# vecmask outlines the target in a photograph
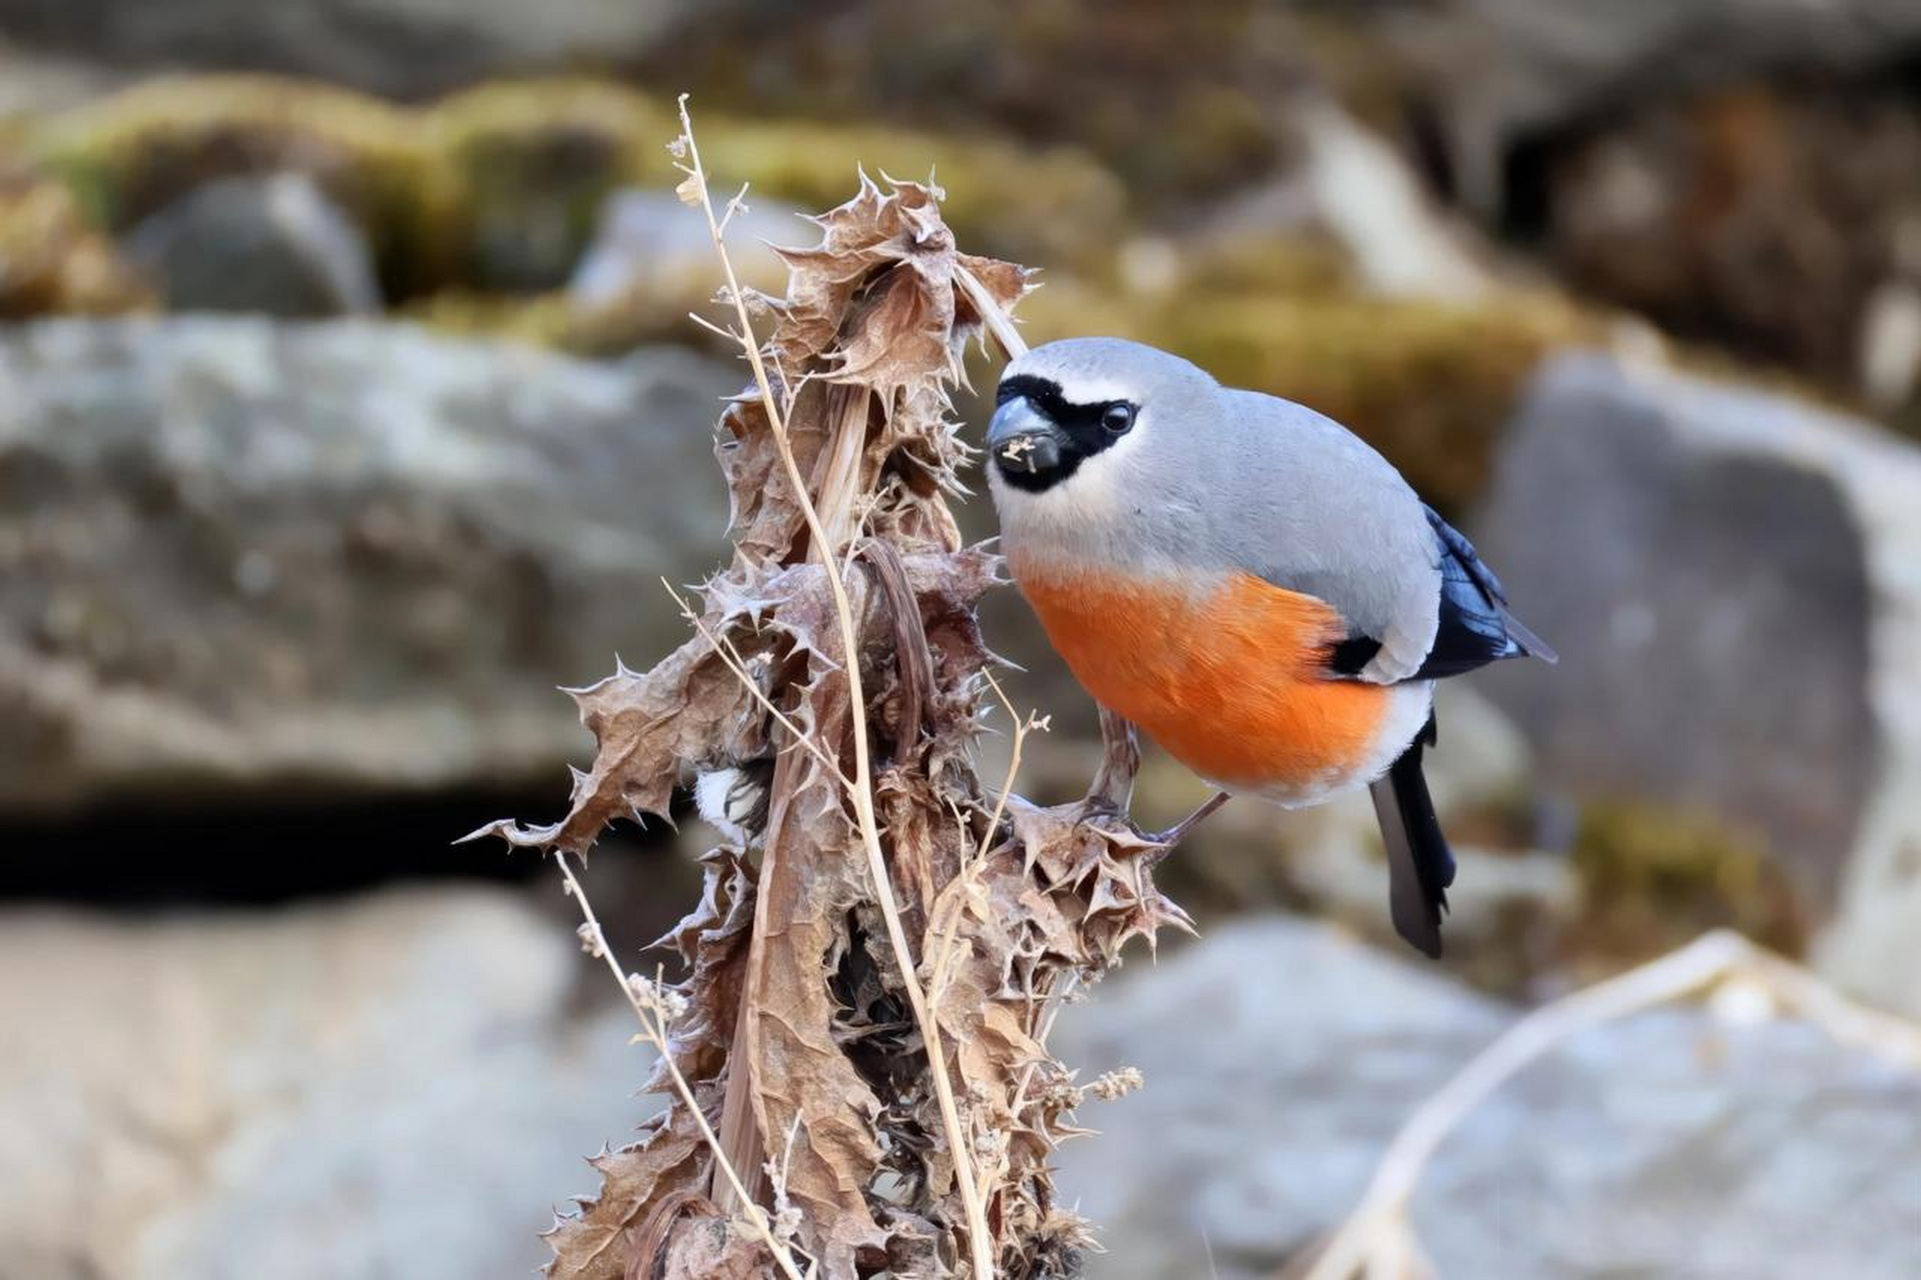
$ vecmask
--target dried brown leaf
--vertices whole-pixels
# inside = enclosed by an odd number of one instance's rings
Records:
[[[570,812],[554,825],[528,828],[509,820],[498,821],[466,838],[495,835],[514,845],[586,854],[604,828],[617,819],[641,820],[646,813],[667,817],[672,791],[684,766],[711,759],[750,760],[765,748],[765,724],[756,700],[703,640],[696,637],[643,676],[624,668],[587,689],[571,691],[597,747],[592,770],[576,774]]]
[[[802,1209],[806,1242],[831,1277],[853,1276],[855,1252],[887,1246],[866,1198],[881,1156],[874,1124],[882,1106],[833,1037],[836,1010],[823,967],[848,948],[845,933],[849,914],[868,894],[860,862],[852,855],[853,833],[838,783],[826,777],[809,757],[791,752],[777,767],[743,1020],[760,1133],[782,1135],[799,1126],[787,1175],[789,1196]],[[817,680],[810,688],[817,723],[830,736],[845,721],[844,684]]]
[[[732,1041],[744,982],[756,900],[754,869],[737,850],[721,848],[705,854],[702,898],[698,906],[655,946],[673,945],[692,970],[676,990],[687,999],[688,1013],[669,1027],[669,1046],[675,1062],[688,1080],[703,1081],[721,1076]],[[663,1065],[647,1083],[647,1092],[663,1091],[668,1086]]]
[[[643,1225],[653,1204],[697,1176],[706,1161],[698,1131],[688,1115],[678,1114],[655,1121],[658,1126],[638,1144],[596,1156],[589,1161],[603,1179],[598,1197],[581,1203],[578,1214],[559,1218],[543,1237],[555,1254],[547,1269],[548,1280],[624,1280],[627,1260],[634,1243],[631,1232]]]
[[[670,1238],[658,1274],[661,1280],[761,1280],[776,1275],[771,1255],[763,1244],[747,1237],[726,1220],[710,1217],[682,1219],[682,1228]]]

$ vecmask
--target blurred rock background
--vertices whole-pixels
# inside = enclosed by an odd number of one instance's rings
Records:
[[[1884,1007],[1921,1015],[1921,249],[1921,7],[1903,0],[1307,0],[1021,4],[352,0],[0,1],[0,1145],[0,1277],[513,1276],[540,1262],[546,1207],[592,1185],[580,1157],[632,1130],[645,1063],[574,948],[570,916],[545,867],[449,840],[495,816],[554,813],[586,739],[555,687],[649,661],[682,633],[658,579],[693,581],[716,561],[725,522],[709,429],[742,373],[685,318],[715,286],[703,229],[670,195],[673,95],[693,92],[709,168],[755,189],[737,251],[751,283],[780,286],[774,254],[868,173],[937,174],[964,244],[1045,269],[1023,312],[1030,339],[1097,331],[1142,337],[1352,424],[1474,535],[1562,666],[1499,671],[1446,692],[1435,782],[1463,860],[1445,967],[1421,975],[1355,941],[1385,942],[1378,846],[1365,801],[1299,815],[1230,806],[1173,868],[1205,940],[1063,1019],[1094,1072],[1135,1061],[1150,1089],[1101,1112],[1067,1183],[1117,1234],[1092,1276],[1268,1273],[1352,1201],[1399,1116],[1524,1005],[1722,925],[1735,925]],[[1708,1052],[1715,1030],[1685,1012],[1608,1031],[1470,1124],[1419,1216],[1450,1277],[1921,1275],[1921,1172],[1885,1145],[1912,1140],[1913,1088],[1783,1026]],[[1018,701],[1053,713],[1056,732],[1032,747],[1027,790],[1063,796],[1085,784],[1092,716],[1008,595],[988,620]],[[690,903],[692,823],[610,842],[592,868],[598,902],[630,955]],[[1150,758],[1142,816],[1171,817],[1202,793],[1176,766]],[[1325,923],[1229,923],[1279,909]]]

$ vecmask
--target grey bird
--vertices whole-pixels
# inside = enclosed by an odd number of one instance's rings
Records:
[[[1002,374],[988,440],[988,474],[1011,574],[1069,668],[1096,701],[1131,721],[1222,793],[1169,835],[1177,838],[1231,794],[1247,793],[1290,808],[1363,787],[1370,787],[1387,851],[1391,918],[1401,937],[1432,958],[1441,954],[1441,920],[1455,865],[1422,776],[1422,751],[1434,743],[1433,682],[1512,657],[1555,659],[1551,649],[1510,614],[1502,586],[1462,535],[1424,504],[1394,467],[1348,429],[1307,407],[1269,395],[1223,387],[1193,363],[1152,347],[1115,338],[1080,338],[1042,345],[1011,362]]]

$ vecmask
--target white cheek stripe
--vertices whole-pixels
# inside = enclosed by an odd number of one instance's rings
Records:
[[[1004,370],[1002,378],[1026,376],[1042,379],[1053,383],[1060,388],[1062,396],[1072,404],[1089,405],[1109,401],[1135,401],[1138,394],[1120,382],[1079,371],[1061,371],[1049,369],[1040,364],[1026,365],[1017,363]]]

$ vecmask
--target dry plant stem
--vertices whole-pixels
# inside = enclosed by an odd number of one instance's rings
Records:
[[[1130,722],[1102,706],[1096,705],[1103,748],[1103,757],[1087,796],[1088,803],[1123,814],[1130,809],[1134,779],[1137,775],[1140,761],[1138,737]]]
[[[975,1280],[988,1280],[995,1275],[993,1244],[980,1191],[975,1180],[970,1142],[959,1117],[938,1028],[917,974],[886,865],[873,804],[865,700],[859,671],[857,631],[845,585],[835,568],[834,545],[828,540],[792,449],[783,415],[752,329],[751,318],[716,217],[683,94],[678,105],[688,152],[688,165],[736,313],[738,340],[747,355],[778,449],[833,596],[850,699],[855,771],[852,799],[875,890],[909,1002],[923,1040],[968,1225],[970,1250]]]
[[[1012,725],[1009,763],[1001,788],[972,860],[960,870],[965,877],[979,866],[991,847],[1005,811],[1007,797],[1011,794],[1022,759],[1026,737],[1031,728],[1045,725],[1032,719],[1022,720],[1000,685],[990,672],[982,672],[983,676],[1008,714]],[[946,988],[953,948],[958,932],[962,912],[958,907],[943,922],[930,928],[936,938],[934,946],[929,948],[934,1007],[937,1013]],[[981,1185],[986,1186],[989,1180],[987,1170],[980,1173]]]
[[[687,1108],[723,1175],[739,1199],[742,1214],[763,1243],[769,1248],[782,1274],[792,1280],[803,1280],[787,1244],[774,1234],[766,1212],[744,1192],[738,1173],[726,1156],[690,1086],[673,1059],[663,1025],[639,997],[614,956],[599,921],[565,851],[554,852],[568,890],[577,903],[593,940],[593,950],[603,959],[640,1020],[643,1036],[657,1048],[683,1105]]]
[[[1921,1029],[1853,1004],[1799,968],[1765,952],[1740,935],[1722,930],[1612,979],[1564,997],[1529,1014],[1478,1055],[1414,1113],[1390,1145],[1362,1201],[1301,1276],[1301,1280],[1349,1280],[1359,1274],[1373,1275],[1405,1228],[1404,1211],[1422,1172],[1443,1139],[1499,1086],[1560,1043],[1585,1030],[1680,998],[1714,981],[1732,977],[1748,978],[1846,1044],[1871,1050],[1921,1070]]]
[[[863,387],[833,386],[828,389],[829,403],[837,409],[833,415],[836,425],[830,445],[816,466],[819,482],[813,489],[820,495],[817,510],[824,512],[823,524],[827,526],[821,559],[835,580],[844,579],[846,565],[834,566],[830,548],[848,546],[850,561],[854,544],[855,522],[852,497],[858,481],[871,393]]]
[[[1022,761],[1026,737],[1033,728],[1046,729],[1046,720],[1022,719],[1000,684],[990,672],[982,672],[984,677],[1010,718],[1011,735],[1009,764],[993,809],[976,851],[976,861],[985,856],[991,845],[1005,811],[1007,798],[1011,794]]]

